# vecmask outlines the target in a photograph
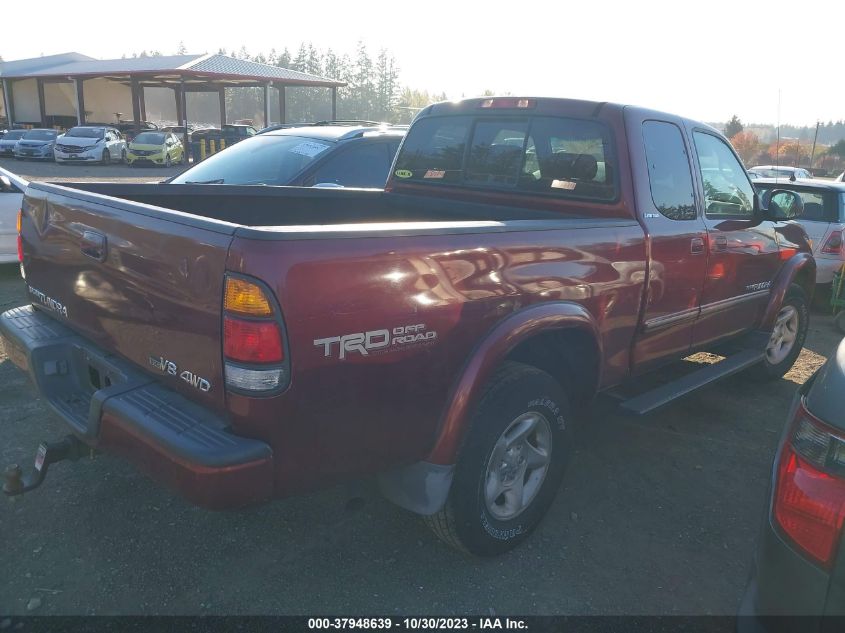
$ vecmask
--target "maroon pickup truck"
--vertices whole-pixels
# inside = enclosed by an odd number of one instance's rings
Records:
[[[40,445],[31,474],[15,466],[6,469],[5,492],[18,495],[40,484],[49,465],[90,447],[118,454],[197,504],[214,508],[242,506],[375,472],[388,499],[426,517],[439,537],[480,556],[504,551],[522,540],[538,523],[554,498],[572,447],[573,409],[602,391],[629,387],[644,373],[704,349],[724,355],[724,360],[622,401],[625,410],[641,415],[717,379],[745,370],[764,378],[781,377],[795,361],[806,333],[816,270],[806,235],[792,219],[802,211],[800,197],[780,189],[759,200],[735,151],[716,130],[692,120],[635,107],[560,99],[490,98],[432,105],[418,115],[400,149],[385,190],[320,190],[271,186],[272,164],[261,163],[265,186],[190,183],[190,171],[176,184],[32,183],[24,197],[19,247],[31,304],[0,316],[6,352],[73,432],[62,441]],[[259,158],[273,141],[272,133],[245,140]]]

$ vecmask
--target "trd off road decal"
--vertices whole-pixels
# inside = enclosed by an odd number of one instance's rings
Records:
[[[395,327],[390,330],[382,329],[316,339],[313,342],[316,347],[322,347],[324,357],[336,356],[341,360],[345,360],[348,355],[354,353],[366,356],[397,351],[413,346],[430,343],[437,339],[437,331],[427,330],[425,324],[415,324]]]

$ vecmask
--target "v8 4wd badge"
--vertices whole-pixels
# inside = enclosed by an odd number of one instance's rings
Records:
[[[211,382],[188,370],[180,371],[175,363],[162,357],[156,357],[150,356],[148,359],[150,365],[161,372],[173,376],[178,376],[179,378],[195,388],[203,392],[209,392],[211,389]]]

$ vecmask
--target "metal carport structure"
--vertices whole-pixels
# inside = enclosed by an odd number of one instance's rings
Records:
[[[64,97],[66,115],[72,111],[78,124],[86,123],[86,101],[95,102],[108,86],[124,86],[122,98],[126,104],[126,88],[136,129],[140,129],[140,122],[146,119],[144,87],[169,88],[174,91],[177,119],[182,126],[188,124],[186,95],[190,92],[218,92],[220,101],[221,124],[226,124],[225,88],[263,88],[264,124],[270,123],[270,89],[277,88],[279,96],[280,123],[286,122],[285,91],[287,87],[322,87],[331,90],[331,113],[334,120],[337,110],[337,88],[347,85],[341,81],[218,54],[162,56],[99,60],[77,53],[65,54],[0,63],[4,111],[9,124],[24,122],[48,126],[47,92]],[[17,116],[25,110],[27,117]]]

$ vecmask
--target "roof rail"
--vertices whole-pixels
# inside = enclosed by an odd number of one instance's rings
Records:
[[[316,126],[325,125],[343,125],[354,124],[372,126],[379,126],[390,125],[389,123],[366,120],[345,119],[337,119],[333,120],[328,120],[318,121],[311,124]]]

